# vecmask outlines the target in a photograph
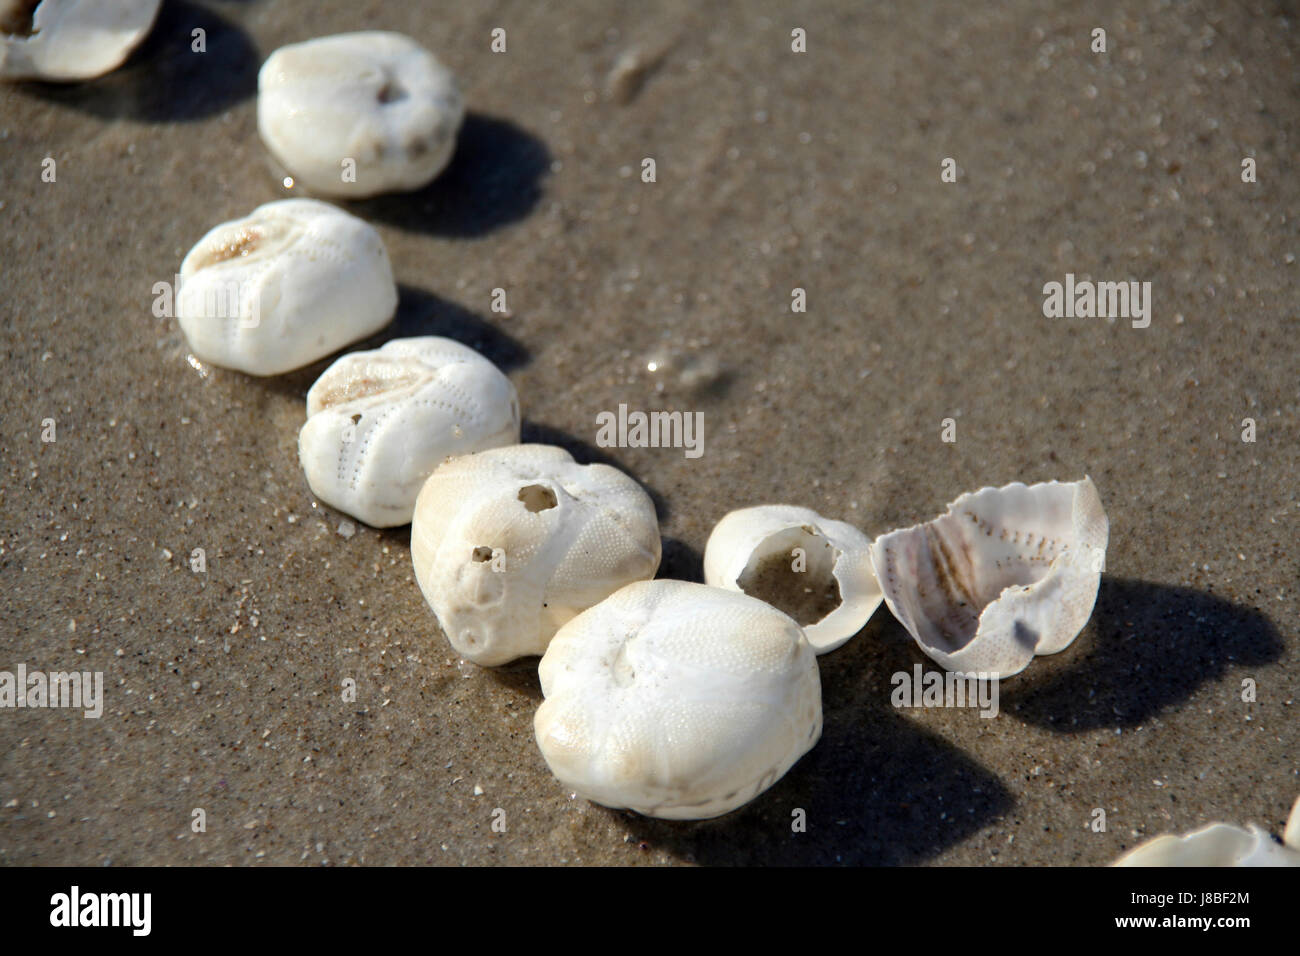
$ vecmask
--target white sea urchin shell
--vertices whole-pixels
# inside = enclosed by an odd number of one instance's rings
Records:
[[[603,464],[578,465],[563,448],[531,444],[503,447],[451,459],[439,467],[426,482],[417,499],[411,533],[412,560],[420,587],[456,652],[481,665],[498,665],[523,656],[543,653],[559,626],[625,584],[654,576],[662,553],[654,504],[638,483],[617,469]]]
[[[45,0],[34,5],[30,0],[0,0],[0,76],[10,79],[36,79],[50,81],[73,81],[97,77],[116,69],[148,33],[156,17],[161,0]]]
[[[516,389],[507,377],[488,360],[469,347],[446,338],[428,336],[390,341],[378,350],[349,353],[324,372],[307,394],[307,418],[299,437],[299,458],[313,493],[332,506],[378,528],[410,523],[418,493],[429,476],[446,458],[519,442],[520,418]]]
[[[1060,652],[1072,642],[1092,614],[1108,539],[1108,521],[1093,483],[1087,477],[1077,483],[1046,482],[1027,487],[1022,482],[963,495],[949,505],[947,513],[929,522],[881,536],[872,546],[872,562],[889,608],[927,654],[946,669],[967,674],[980,673],[1004,677],[1020,672],[1035,656]]]
[[[733,811],[774,784],[818,741],[822,727],[820,682],[815,654],[795,621],[766,603],[736,591],[677,581],[660,580],[630,584],[569,622],[556,634],[538,668],[544,700],[534,719],[535,736],[548,766],[564,786],[599,804],[668,819],[704,819]]]
[[[810,509],[784,505],[765,505],[731,511],[715,527],[705,548],[704,577],[707,585],[736,589],[765,601],[790,615],[800,624],[817,655],[837,649],[862,628],[883,599],[870,562],[871,539],[849,523],[826,519]]]
[[[463,99],[450,71],[413,39],[398,33],[371,31],[330,36],[282,47],[268,58],[259,72],[258,127],[266,146],[301,183],[322,196],[361,198],[385,192],[415,190],[427,184],[448,164],[463,115]]]
[[[395,312],[397,293],[388,256],[378,233],[365,222],[321,201],[291,198],[262,205],[245,218],[221,224],[205,235],[183,259],[176,299],[176,316],[196,357],[214,364],[261,376],[279,374],[306,365],[382,328]]]
[[[1293,805],[1282,843],[1278,843],[1263,829],[1251,823],[1246,829],[1222,823],[1215,823],[1181,837],[1165,835],[1147,841],[1120,857],[1113,865],[1119,867],[1203,867],[1300,866],[1300,798]]]

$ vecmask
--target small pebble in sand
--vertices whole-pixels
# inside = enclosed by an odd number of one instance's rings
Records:
[[[29,0],[0,0],[0,76],[9,79],[33,79],[49,81],[76,81],[100,76],[117,68],[148,33],[157,15],[162,0],[44,0],[34,3]]]
[[[432,181],[450,161],[464,111],[463,98],[450,71],[414,40],[399,33],[372,31],[323,37],[279,48],[266,60],[259,74],[258,128],[265,145],[303,187],[326,196],[360,198],[387,192],[417,190]]]
[[[520,411],[515,387],[495,365],[474,350],[451,339],[427,336],[390,341],[378,350],[351,353],[340,358],[314,384],[307,396],[307,419],[299,436],[299,458],[312,491],[328,504],[377,528],[409,524],[422,485],[447,457],[518,443],[520,435]]]
[[[192,350],[199,360],[256,375],[276,375],[307,365],[385,326],[396,309],[397,293],[387,252],[378,233],[369,224],[322,201],[291,198],[262,205],[246,217],[216,226],[193,247],[182,262],[175,314]]]

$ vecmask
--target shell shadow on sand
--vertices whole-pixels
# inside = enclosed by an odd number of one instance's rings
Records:
[[[1256,675],[1241,669],[1262,666],[1278,660],[1285,647],[1275,627],[1260,611],[1193,589],[1103,576],[1089,625],[1070,648],[1058,655],[1038,658],[1022,676],[1002,687],[1002,711],[1015,719],[1067,733],[1099,728],[1135,726],[1188,699],[1204,683],[1223,682],[1224,703],[1240,703],[1240,680],[1226,680],[1231,670],[1243,677]]]
[[[900,624],[879,612],[861,634],[839,651],[820,659],[825,727],[820,742],[776,786],[736,812],[709,822],[670,822],[610,809],[639,846],[665,848],[684,859],[706,865],[892,865],[922,862],[969,837],[1009,811],[1016,801],[996,776],[973,757],[892,710],[887,675],[913,667],[920,657]],[[1000,698],[1003,716],[1067,732],[1137,724],[1187,699],[1202,684],[1225,679],[1230,670],[1277,661],[1284,647],[1274,626],[1259,612],[1198,590],[1104,577],[1092,619],[1073,647],[1062,654],[1037,659],[1024,674],[1007,683]],[[1240,686],[1235,680],[1224,682],[1225,699],[1239,700]],[[806,814],[806,832],[794,832],[793,813],[801,808]]]
[[[608,809],[632,835],[632,852],[639,846],[669,850],[682,859],[705,865],[892,865],[922,862],[972,835],[1012,809],[1015,800],[994,774],[972,757],[893,710],[889,675],[914,663],[914,653],[903,640],[889,640],[887,634],[897,623],[878,616],[845,647],[820,659],[824,723],[821,740],[775,786],[741,809],[717,819],[697,822],[660,820]],[[796,811],[803,810],[806,828],[800,833],[794,827]]]
[[[456,149],[450,164],[431,184],[415,192],[388,195],[347,203],[345,209],[371,222],[382,222],[409,231],[448,237],[468,238],[481,236],[497,228],[524,218],[533,210],[542,195],[541,180],[552,164],[550,152],[542,141],[510,121],[472,112],[467,114],[458,135]]]

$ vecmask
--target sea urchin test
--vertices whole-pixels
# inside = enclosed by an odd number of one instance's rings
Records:
[[[396,309],[397,293],[389,259],[379,234],[369,224],[324,202],[292,198],[259,206],[250,216],[215,227],[196,244],[182,262],[176,299],[177,319],[196,357],[220,366],[262,376],[284,373],[315,361],[385,326]]]
[[[763,505],[730,512],[715,526],[706,546],[704,558],[705,584],[739,590],[767,602],[795,618],[818,655],[836,649],[859,631],[883,600],[870,563],[870,538],[848,523],[826,519],[810,509],[784,505]]]
[[[315,383],[307,395],[307,420],[299,435],[299,458],[312,491],[326,503],[377,528],[410,523],[420,489],[436,467],[449,457],[519,442],[520,418],[516,389],[507,377],[492,363],[472,349],[450,339],[430,336],[393,340],[377,350],[350,353],[337,360]]]
[[[433,180],[449,162],[463,115],[463,98],[450,71],[411,38],[398,33],[373,31],[330,36],[282,47],[268,58],[259,72],[258,129],[268,149],[307,189],[331,197],[362,198],[386,192],[417,190]]]
[[[561,784],[602,805],[669,819],[705,819],[735,810],[774,784],[818,741],[823,725],[817,658],[796,621],[766,603],[739,592],[679,581],[658,580],[631,584],[569,622],[556,634],[538,668],[544,699],[534,719],[535,734],[545,760]]]
[[[1108,539],[1108,521],[1093,483],[1087,477],[1077,482],[1016,483],[960,496],[940,518],[881,536],[872,544],[871,561],[889,607],[927,655],[947,669],[965,674],[1009,676],[1023,670],[1035,656],[1056,653],[1068,646],[1087,622],[1095,602]]]
[[[411,530],[411,555],[419,586],[456,652],[475,663],[489,666],[544,652],[555,632],[570,619],[628,583],[653,577],[661,558],[661,543],[653,501],[635,481],[614,467],[601,464],[580,465],[562,448],[526,443],[449,459],[428,478],[417,499]]]
[[[50,81],[76,81],[100,76],[117,68],[148,33],[156,17],[161,0],[6,0],[0,0],[0,76],[10,79],[34,79]]]

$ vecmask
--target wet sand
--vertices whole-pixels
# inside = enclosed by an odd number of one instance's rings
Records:
[[[83,85],[0,87],[0,272],[3,276],[0,668],[103,671],[106,700],[98,721],[67,710],[0,710],[0,864],[1104,864],[1147,837],[1223,820],[1280,830],[1299,788],[1296,697],[1300,649],[1296,255],[1300,256],[1296,31],[1273,4],[919,5],[663,3],[364,4],[170,1],[149,42],[117,73]],[[666,541],[662,576],[697,579],[709,528],[731,508],[770,501],[806,505],[877,534],[937,515],[959,493],[1008,482],[1093,477],[1111,520],[1108,560],[1093,618],[1072,646],[1005,682],[996,719],[969,709],[893,709],[890,675],[928,662],[883,606],[858,637],[820,661],[826,724],[821,743],[758,801],[716,822],[653,821],[574,799],[552,779],[531,737],[539,690],[534,659],[491,672],[456,659],[414,585],[406,529],[338,534],[343,516],[312,500],[295,457],[306,390],[328,362],[271,380],[191,366],[176,321],[152,315],[153,284],[171,280],[186,250],[212,226],[286,194],[255,132],[256,68],[280,44],[364,27],[403,30],[424,43],[457,72],[471,108],[451,169],[421,193],[348,204],[382,231],[401,289],[397,320],[369,345],[402,335],[441,333],[474,345],[508,372],[521,394],[526,437],[621,466],[655,494]],[[596,415],[619,406],[704,412],[704,452],[595,447]],[[1066,277],[1151,282],[1151,323],[1044,317],[1042,287]],[[610,81],[629,55],[647,64],[642,75]],[[489,52],[492,28],[507,29],[507,53]],[[207,30],[207,54],[189,51],[193,27]],[[792,28],[807,30],[808,53],[790,52]],[[1096,26],[1108,30],[1108,53],[1088,49]],[[1258,183],[1241,182],[1242,157],[1257,160]],[[494,288],[506,289],[509,314],[490,311]],[[40,181],[44,157],[57,159],[57,182]],[[941,182],[943,158],[956,159],[957,182]],[[807,811],[807,833],[791,832],[793,809]],[[656,159],[656,183],[641,182],[643,158]],[[807,312],[791,312],[793,288],[806,290]]]

